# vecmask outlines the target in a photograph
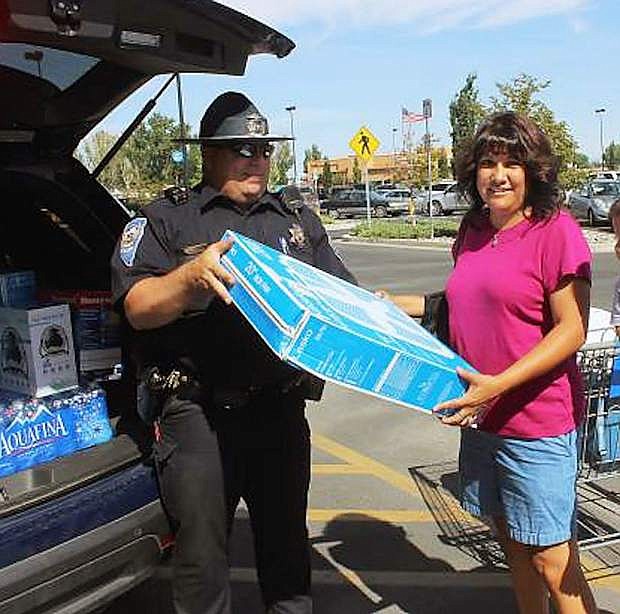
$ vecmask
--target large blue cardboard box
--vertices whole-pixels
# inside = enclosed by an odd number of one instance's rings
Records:
[[[237,233],[227,231],[224,236],[234,238],[234,245],[222,258],[223,265],[235,275],[237,282],[230,290],[235,304],[277,356],[291,364],[324,379],[385,399],[429,412],[437,403],[463,395],[466,385],[454,372],[457,366],[473,370],[465,361],[390,302],[377,297],[372,293],[337,278]]]

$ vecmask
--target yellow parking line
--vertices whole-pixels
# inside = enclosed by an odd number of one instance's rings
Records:
[[[588,583],[594,586],[608,588],[616,592],[620,592],[620,565],[601,565],[601,561],[587,552],[580,552],[580,558],[581,564],[585,574]]]
[[[419,493],[415,485],[410,476],[394,470],[372,459],[357,452],[322,435],[316,433],[312,435],[312,444],[323,451],[345,461],[362,472],[374,475],[398,489],[410,494]]]
[[[312,470],[315,475],[372,475],[386,482],[401,491],[422,498],[418,488],[409,475],[396,471],[377,461],[320,434],[315,433],[311,436],[313,446],[345,462],[329,464],[325,463],[313,465]],[[452,514],[457,513],[467,519],[475,520],[461,508],[456,501],[444,499],[445,510],[441,513],[422,510],[383,510],[354,508],[350,509],[326,509],[312,508],[308,510],[308,521],[313,522],[329,522],[339,518],[350,521],[379,521],[395,523],[414,523],[435,522],[443,520],[453,520]],[[620,576],[616,575],[620,570],[617,566],[601,570],[597,569],[598,562],[590,555],[582,552],[580,556],[589,584],[611,589],[616,592],[620,591]]]
[[[337,464],[312,464],[312,473],[316,475],[345,475],[368,474],[368,470],[365,468],[347,464]]]
[[[340,467],[348,466],[352,468],[343,473],[367,474],[372,475],[386,482],[396,488],[417,498],[422,499],[421,493],[410,475],[396,471],[379,462],[320,434],[314,433],[312,437],[312,444],[323,451],[349,464]],[[456,501],[446,497],[444,503],[446,511],[473,520],[459,505]],[[439,521],[439,514],[437,510],[436,515]],[[330,470],[323,470],[327,473]],[[321,467],[326,467],[322,463]]]
[[[312,522],[328,522],[339,519],[350,521],[371,522],[376,520],[385,522],[396,523],[407,523],[434,522],[435,518],[431,513],[425,510],[413,510],[361,509],[357,508],[345,509],[322,509],[312,508],[308,510],[308,520]]]

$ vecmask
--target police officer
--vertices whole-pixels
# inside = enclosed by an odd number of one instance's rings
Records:
[[[206,110],[200,128],[204,178],[184,204],[175,198],[153,202],[127,224],[112,260],[112,282],[115,301],[131,328],[139,381],[139,407],[156,415],[155,453],[163,502],[176,534],[173,583],[173,598],[177,614],[230,613],[227,540],[240,498],[246,502],[253,532],[259,582],[267,612],[275,614],[305,614],[311,612],[309,547],[305,522],[310,473],[310,441],[303,400],[316,394],[308,379],[276,357],[232,304],[228,289],[235,279],[219,262],[232,243],[220,239],[226,229],[234,230],[351,282],[356,281],[333,251],[318,217],[293,194],[274,195],[266,191],[273,142],[287,139],[270,134],[267,120],[243,94],[228,92],[218,97]]]

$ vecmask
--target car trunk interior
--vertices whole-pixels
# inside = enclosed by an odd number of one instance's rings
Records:
[[[43,290],[109,290],[109,262],[116,240],[129,217],[126,211],[100,184],[92,179],[84,167],[72,158],[34,165],[6,166],[0,171],[0,190],[3,195],[4,213],[0,231],[0,268],[36,271],[37,287]],[[135,388],[129,379],[100,382],[106,391],[110,418],[116,435],[108,442],[0,479],[0,518],[49,498],[55,497],[143,459],[148,449],[147,430],[135,413]]]

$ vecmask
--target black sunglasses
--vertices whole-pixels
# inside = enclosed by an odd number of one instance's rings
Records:
[[[245,143],[234,145],[228,147],[240,157],[248,159],[261,155],[265,159],[269,159],[272,155],[274,151],[274,146],[270,143],[265,144]]]

